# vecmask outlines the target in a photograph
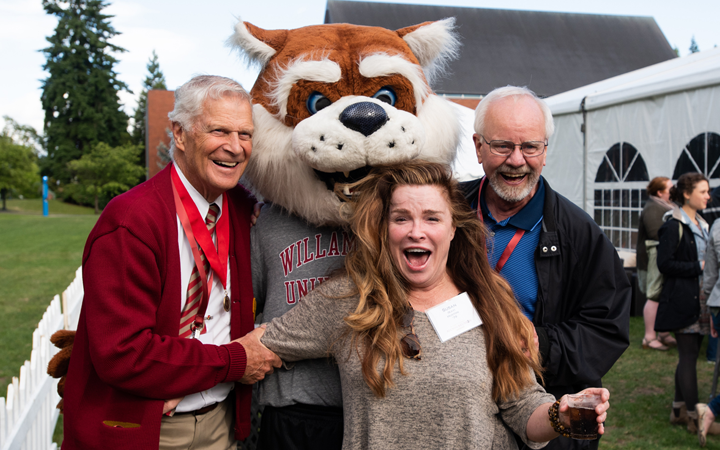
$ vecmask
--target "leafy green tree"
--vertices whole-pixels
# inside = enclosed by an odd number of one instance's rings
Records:
[[[138,152],[136,146],[129,144],[117,147],[113,147],[101,142],[94,146],[91,151],[80,158],[69,162],[68,169],[74,175],[72,187],[68,186],[70,192],[76,196],[75,200],[81,200],[84,195],[92,197],[94,201],[95,214],[99,213],[101,196],[105,197],[108,201],[113,197],[126,191],[136,185],[145,172],[144,168],[138,165]]]
[[[126,84],[119,80],[113,66],[118,62],[111,53],[126,51],[110,43],[110,39],[119,34],[109,23],[110,16],[101,12],[108,5],[101,0],[41,0],[46,13],[58,17],[58,24],[53,35],[46,38],[50,45],[42,50],[47,58],[43,68],[50,74],[42,83],[42,103],[45,114],[44,124],[47,155],[42,162],[43,173],[63,182],[70,181],[67,163],[82,156],[89,151],[99,142],[104,142],[114,147],[129,142],[128,117],[121,108],[118,94],[119,90],[129,90]]]
[[[139,95],[137,106],[134,113],[134,123],[132,131],[132,143],[140,148],[140,159],[141,165],[146,166],[145,155],[146,127],[147,99],[148,91],[154,89],[167,89],[165,77],[160,68],[157,55],[153,49],[152,56],[147,65],[148,74],[144,80],[143,84],[143,88]]]
[[[693,36],[691,40],[691,44],[689,48],[690,53],[696,53],[700,51],[695,39],[694,36]]]
[[[20,145],[32,148],[35,152],[37,154],[43,149],[43,139],[32,126],[18,124],[15,120],[8,116],[3,116],[5,123],[3,131],[3,135],[10,137],[14,143]]]
[[[6,212],[6,201],[8,194],[14,191],[31,190],[35,184],[39,181],[38,167],[36,163],[37,157],[32,147],[15,143],[11,137],[4,130],[0,136],[0,195],[2,198],[2,210]]]

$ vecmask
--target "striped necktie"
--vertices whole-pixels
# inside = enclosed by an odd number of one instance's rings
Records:
[[[192,334],[191,329],[195,317],[198,312],[202,298],[203,289],[201,279],[197,265],[194,265],[190,278],[187,290],[187,298],[181,315],[179,332],[179,336],[183,338],[190,338]],[[214,231],[219,212],[219,207],[213,202],[209,207],[205,221],[208,231],[211,236]],[[198,247],[206,274],[210,272],[210,265],[199,243]],[[207,327],[202,327],[201,334],[207,333]],[[209,291],[213,288],[210,286]]]

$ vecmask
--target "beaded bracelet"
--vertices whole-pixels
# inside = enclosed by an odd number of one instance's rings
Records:
[[[548,410],[548,414],[551,426],[553,430],[562,436],[567,438],[571,437],[570,433],[564,425],[562,425],[559,419],[559,410],[560,400],[557,400]]]

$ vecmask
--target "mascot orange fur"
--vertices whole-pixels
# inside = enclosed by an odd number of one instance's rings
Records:
[[[335,184],[357,181],[374,165],[399,162],[416,158],[450,164],[454,158],[459,139],[460,127],[453,108],[448,102],[432,93],[427,80],[441,71],[446,60],[456,55],[458,42],[452,30],[454,18],[436,22],[429,22],[395,31],[379,28],[344,24],[311,26],[293,30],[264,30],[247,23],[239,22],[230,41],[250,62],[261,65],[262,70],[251,92],[254,103],[255,134],[253,140],[253,154],[245,176],[263,197],[316,225],[341,224],[338,198],[331,192]]]
[[[252,91],[254,119],[253,153],[244,177],[267,203],[251,233],[253,289],[264,322],[284,314],[340,266],[353,245],[354,237],[342,227],[341,204],[335,192],[339,189],[349,194],[347,185],[367,175],[372,166],[421,159],[450,164],[454,159],[461,129],[452,104],[432,93],[428,80],[442,71],[445,60],[456,55],[458,43],[453,30],[453,18],[396,30],[343,24],[311,26],[293,30],[265,30],[241,21],[229,41],[251,62],[262,67]],[[324,359],[298,362],[291,370],[277,370],[258,385],[257,401],[265,407],[259,437],[261,448],[341,448],[343,433],[342,402],[338,369]]]

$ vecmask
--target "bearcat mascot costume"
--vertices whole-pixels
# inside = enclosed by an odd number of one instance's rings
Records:
[[[342,24],[310,26],[293,30],[264,30],[246,22],[238,22],[229,41],[249,63],[262,67],[252,91],[255,130],[252,155],[244,178],[266,202],[252,233],[253,288],[262,322],[281,315],[343,264],[343,259],[353,244],[353,238],[343,227],[339,200],[333,190],[363,178],[374,165],[421,159],[448,164],[455,158],[461,127],[451,104],[431,92],[430,81],[442,71],[446,62],[456,56],[459,43],[453,30],[454,18],[395,30]],[[278,370],[259,385],[258,400],[264,406],[260,448],[340,448],[342,437],[342,404],[338,371],[327,359],[299,362],[292,368]],[[65,347],[50,364],[49,373],[57,378],[65,375],[73,334],[57,336],[58,347]],[[63,381],[58,387],[62,396]]]
[[[333,190],[363,178],[374,165],[421,159],[450,164],[454,158],[461,128],[450,103],[432,93],[428,80],[457,52],[458,43],[453,30],[453,18],[396,30],[341,24],[311,26],[293,30],[265,30],[241,21],[229,41],[250,62],[262,67],[252,91],[255,130],[252,155],[244,178],[267,203],[251,233],[254,295],[264,323],[285,313],[340,266],[354,239],[342,226],[341,203]],[[299,362],[290,370],[280,369],[259,384],[258,400],[265,408],[262,418],[260,448],[340,448],[342,441],[342,402],[338,369],[325,359]]]

